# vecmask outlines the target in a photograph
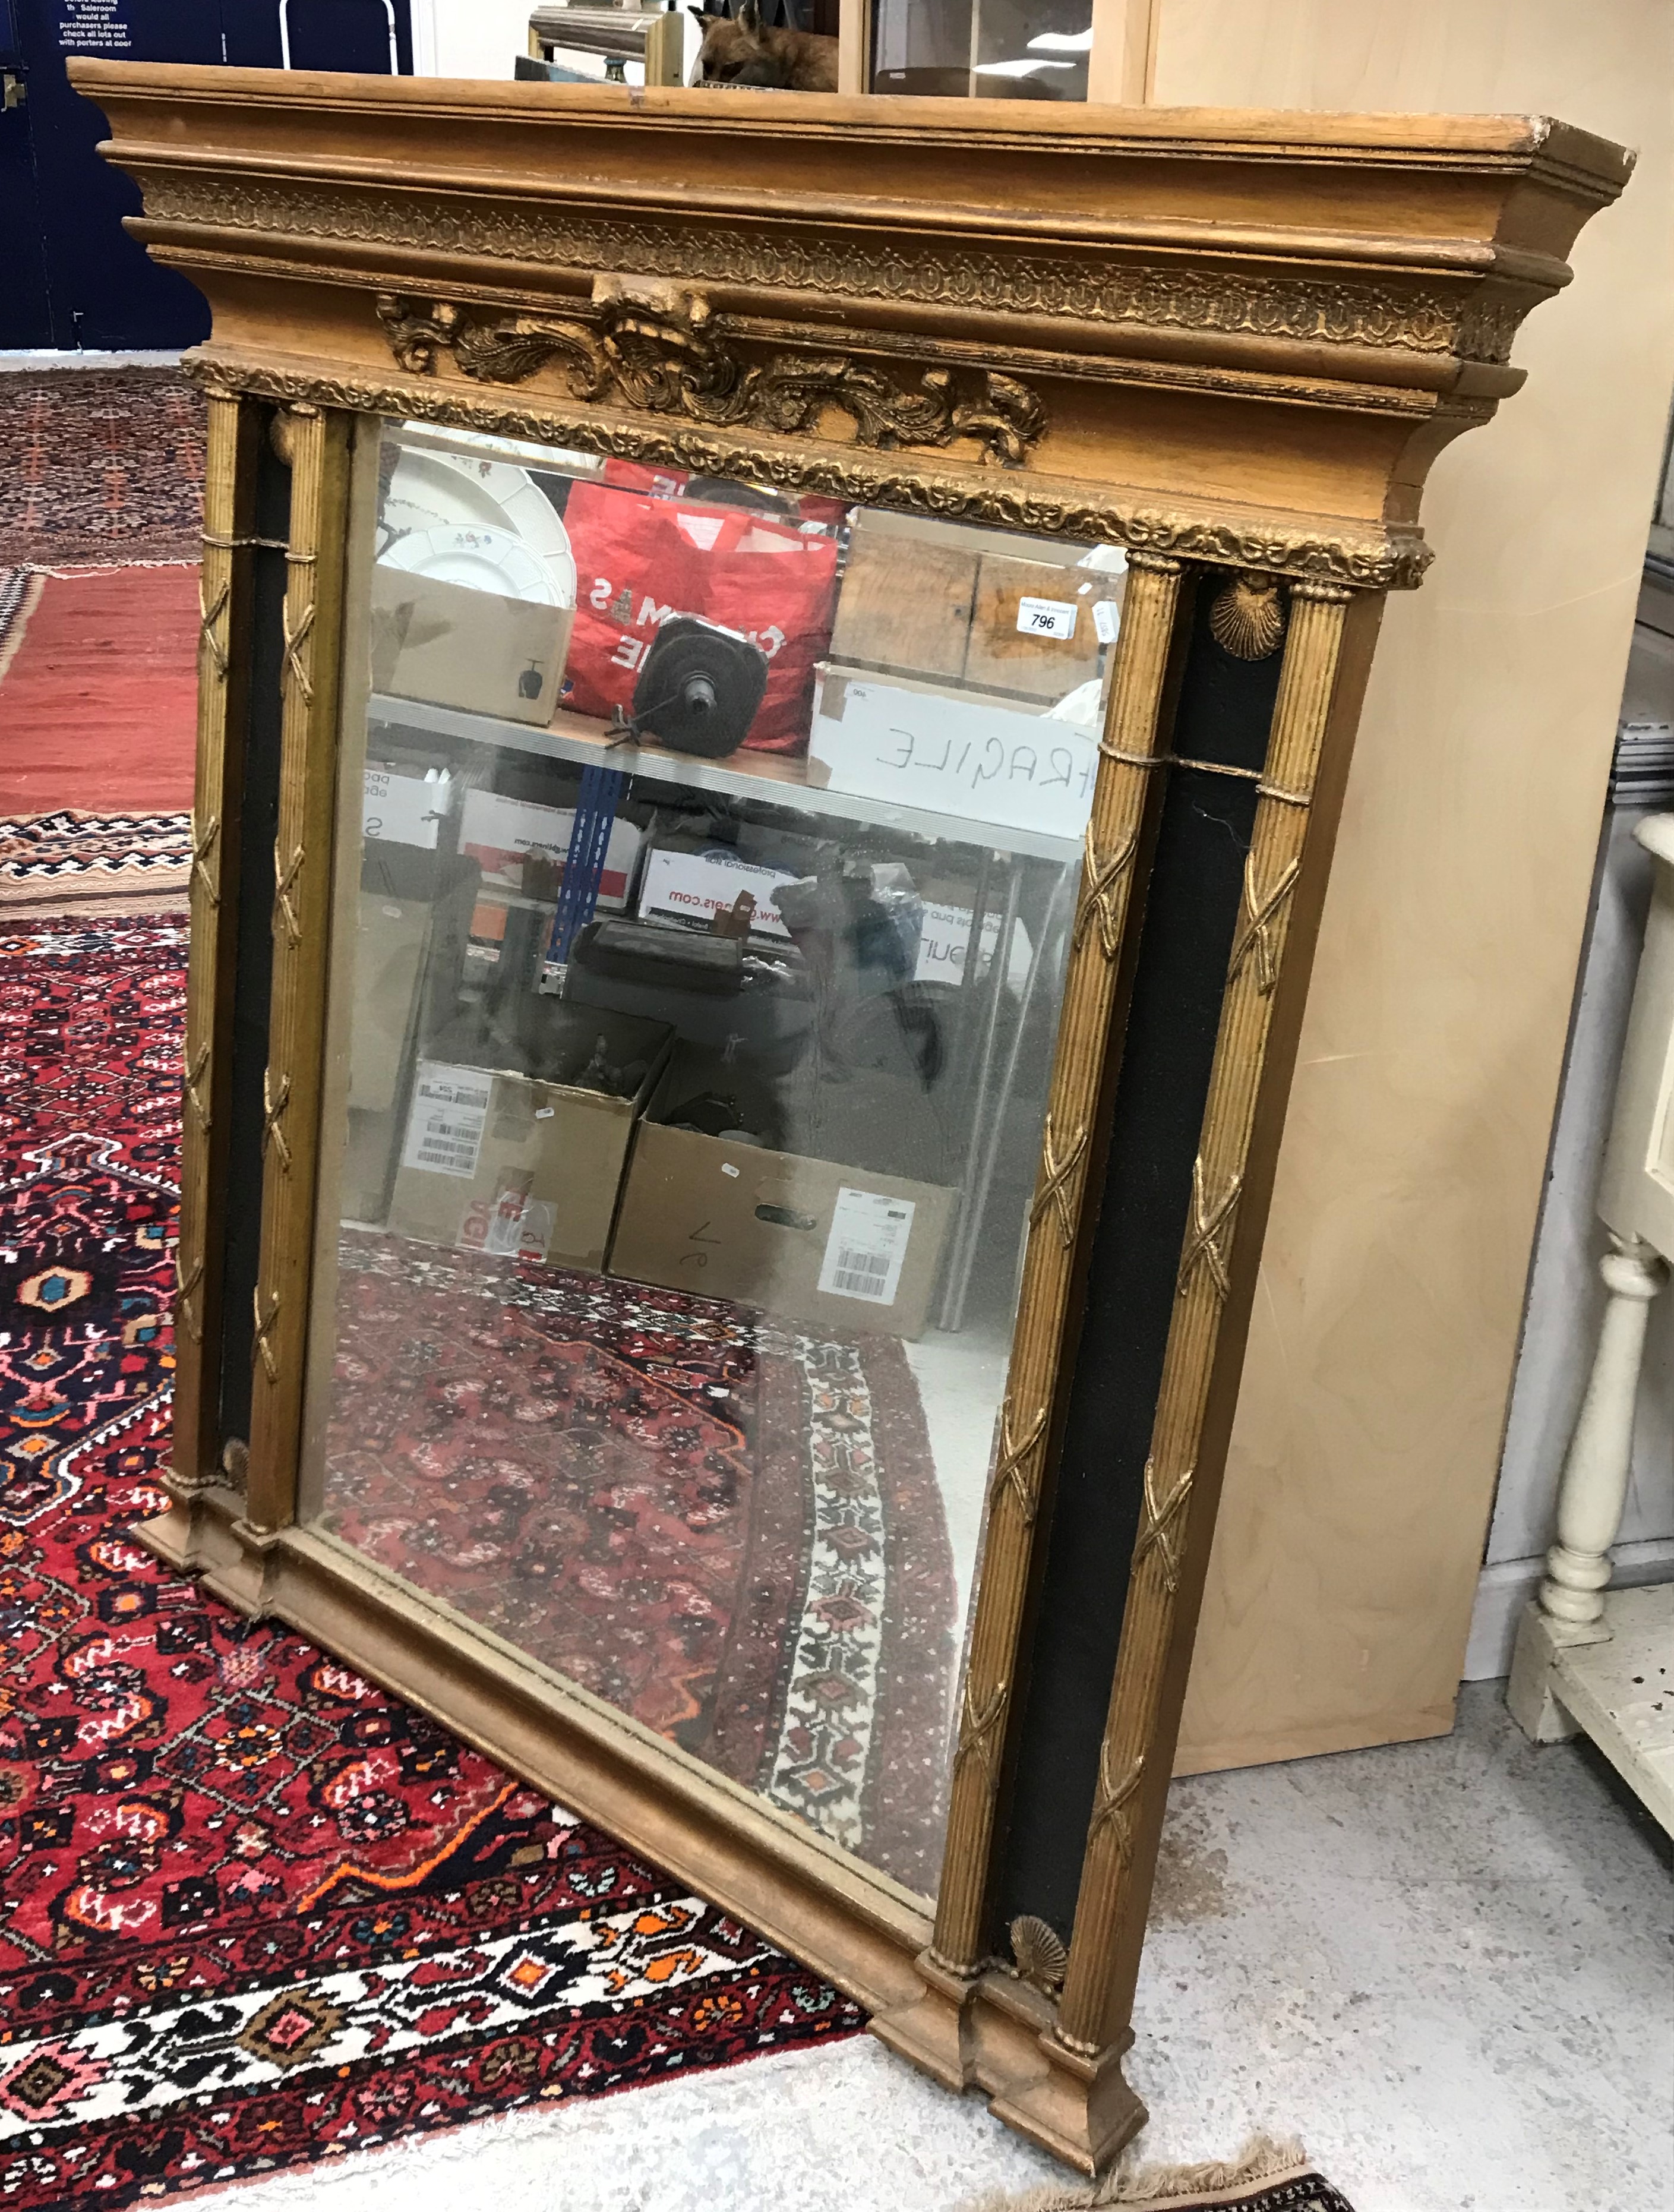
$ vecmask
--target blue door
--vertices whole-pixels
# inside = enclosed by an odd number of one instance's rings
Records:
[[[153,263],[120,223],[141,207],[137,189],[94,150],[108,132],[102,112],[70,90],[64,64],[68,54],[97,54],[125,60],[282,67],[287,46],[293,68],[391,73],[391,43],[400,72],[412,69],[408,0],[0,0],[0,73],[22,86],[24,99],[0,113],[0,346],[143,349],[185,348],[207,336],[209,319],[202,296],[183,277]]]
[[[3,86],[3,106],[0,106],[0,343],[12,347],[40,347],[52,343],[40,204],[25,90],[21,33],[16,13],[18,0],[0,0],[0,86]]]

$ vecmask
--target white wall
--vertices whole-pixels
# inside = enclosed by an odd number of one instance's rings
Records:
[[[515,57],[528,52],[528,21],[535,0],[412,0],[415,76],[509,80],[513,76]]]

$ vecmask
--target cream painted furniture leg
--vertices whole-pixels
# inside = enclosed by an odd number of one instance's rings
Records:
[[[1648,816],[1634,834],[1658,863],[1598,1204],[1613,1247],[1599,1264],[1609,1296],[1593,1364],[1561,1481],[1556,1541],[1548,1554],[1548,1574],[1519,1626],[1507,1701],[1514,1718],[1535,1741],[1555,1741],[1583,1730],[1597,1743],[1661,1824],[1674,1833],[1674,1584],[1610,1592],[1610,1551],[1619,1529],[1629,1480],[1635,1412],[1650,1304],[1665,1285],[1674,1246],[1674,815]]]
[[[1538,1595],[1541,1609],[1556,1620],[1580,1626],[1597,1622],[1604,1612],[1602,1594],[1610,1577],[1610,1553],[1621,1522],[1630,1468],[1632,1436],[1649,1305],[1666,1280],[1666,1266],[1642,1240],[1612,1237],[1613,1249],[1598,1264],[1609,1295],[1595,1359],[1562,1480],[1557,1516],[1557,1540],[1548,1553],[1548,1574]]]
[[[1649,1307],[1667,1278],[1666,1266],[1642,1240],[1612,1236],[1613,1249],[1598,1263],[1609,1295],[1589,1382],[1565,1463],[1557,1510],[1557,1540],[1549,1551],[1547,1576],[1520,1628],[1507,1694],[1509,1708],[1526,1734],[1538,1741],[1558,1741],[1577,1733],[1577,1723],[1553,1695],[1552,1672],[1556,1652],[1567,1646],[1609,1640],[1604,1594],[1610,1577],[1610,1551],[1620,1524],[1629,1474],[1635,1412]]]

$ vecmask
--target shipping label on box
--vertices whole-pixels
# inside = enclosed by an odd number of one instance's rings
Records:
[[[388,1219],[391,1231],[428,1243],[516,1258],[600,1267],[603,1261],[634,1123],[662,1070],[672,1035],[665,1024],[588,1007],[572,1021],[576,1064],[600,1036],[614,1062],[641,1061],[646,1071],[632,1097],[575,1083],[548,1081],[473,1065],[422,1058],[418,1064]]]
[[[885,682],[828,668],[820,686],[810,749],[810,783],[946,815],[1080,839],[1089,818],[1099,757],[1096,733],[1064,721],[1012,708],[972,694],[955,694],[901,680]]]
[[[494,1075],[483,1070],[422,1060],[418,1065],[402,1162],[402,1166],[470,1180],[476,1175],[494,1086]]]
[[[821,1329],[881,1331],[911,1340],[923,1333],[959,1195],[953,1188],[669,1125],[658,1117],[678,1107],[714,1063],[686,1046],[677,1049],[640,1125],[625,1180],[608,1267],[613,1274],[732,1301]]]
[[[752,933],[787,940],[790,933],[772,900],[777,886],[796,878],[796,871],[743,861],[730,854],[688,852],[653,846],[646,854],[636,909],[640,916],[678,921],[689,927],[707,929],[716,915],[731,912],[741,892],[749,892],[756,901],[750,925]]]
[[[837,1192],[816,1285],[819,1291],[887,1306],[895,1304],[908,1248],[916,1207],[914,1200],[842,1185]]]
[[[461,850],[479,861],[486,878],[509,889],[520,887],[524,860],[533,851],[562,867],[574,824],[575,810],[513,799],[474,787],[465,794],[460,835]],[[599,888],[597,905],[610,909],[625,906],[643,835],[634,823],[619,817],[612,822]]]

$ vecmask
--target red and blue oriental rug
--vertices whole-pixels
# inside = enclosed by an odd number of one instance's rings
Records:
[[[48,921],[0,939],[0,2205],[21,2211],[131,2203],[332,2157],[540,2100],[594,2094],[854,2032],[857,2008],[751,1933],[278,1626],[249,1624],[162,1571],[125,1534],[164,1503],[185,929],[173,921]]]

